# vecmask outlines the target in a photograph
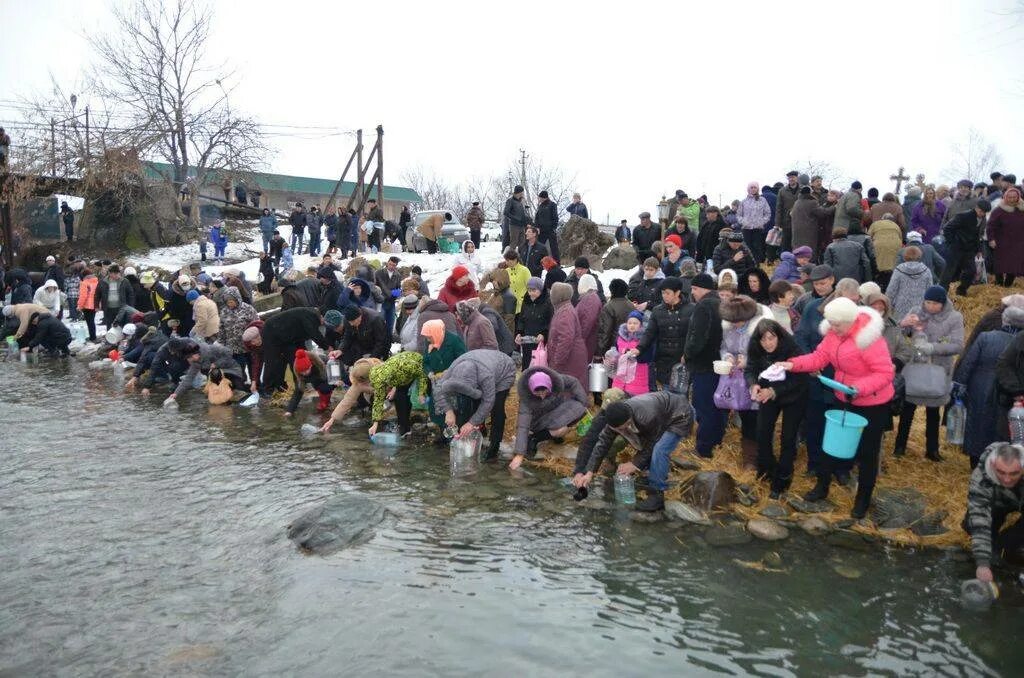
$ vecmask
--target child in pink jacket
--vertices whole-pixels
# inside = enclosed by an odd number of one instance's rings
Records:
[[[620,357],[625,355],[627,351],[637,347],[643,332],[642,322],[643,314],[638,311],[633,311],[628,316],[626,322],[619,326],[616,341],[616,347]],[[649,392],[649,365],[645,363],[639,363],[635,362],[635,373],[633,379],[627,382],[615,377],[612,382],[612,387],[621,389],[631,395],[638,395]]]

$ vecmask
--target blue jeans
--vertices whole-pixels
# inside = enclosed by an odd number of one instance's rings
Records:
[[[321,238],[319,232],[311,232],[309,236],[309,253],[312,257],[320,254],[320,246]]]
[[[670,456],[682,438],[679,434],[667,431],[659,438],[653,449],[648,476],[649,484],[654,488],[660,491],[667,489],[667,481],[670,463]]]
[[[272,237],[272,233],[270,236],[264,233],[260,235],[262,235],[262,241],[263,251],[269,254],[270,250],[270,241]]]
[[[393,334],[396,310],[394,300],[391,300],[391,304],[386,302],[381,305],[381,312],[384,318],[385,323],[389,333]]]
[[[694,407],[698,426],[696,438],[696,451],[700,456],[707,457],[712,456],[713,448],[721,443],[725,431],[726,413],[715,406],[714,399],[714,393],[719,383],[719,375],[713,373],[699,372],[692,375],[692,403]]]
[[[352,226],[350,236],[351,241],[350,250],[355,253],[359,251],[359,246],[360,234],[358,226]]]

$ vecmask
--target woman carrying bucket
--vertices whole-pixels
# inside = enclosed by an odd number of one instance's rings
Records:
[[[879,453],[884,427],[889,418],[889,403],[894,395],[893,381],[895,373],[887,344],[883,336],[884,323],[878,312],[869,307],[859,307],[851,300],[840,297],[826,304],[821,329],[825,336],[814,352],[777,364],[786,370],[800,373],[820,371],[828,365],[835,367],[835,379],[843,388],[834,390],[842,409],[826,412],[826,430],[823,447],[827,453],[818,472],[817,485],[803,498],[808,501],[818,501],[827,498],[832,475],[833,458],[854,458],[859,468],[858,485],[852,516],[858,520],[867,514],[877,474]]]

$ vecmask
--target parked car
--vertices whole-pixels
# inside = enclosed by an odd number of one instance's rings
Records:
[[[418,227],[426,218],[435,214],[452,214],[443,210],[417,211],[413,216],[412,222],[407,232],[406,239],[407,250],[411,252],[422,252],[427,250],[426,240],[419,232]],[[442,228],[442,236],[453,240],[460,245],[470,238],[470,230],[453,216],[450,220],[446,220]]]
[[[502,237],[502,232],[501,225],[497,222],[485,221],[481,229],[481,242],[501,241]]]

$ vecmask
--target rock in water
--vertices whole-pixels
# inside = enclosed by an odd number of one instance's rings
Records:
[[[561,258],[561,262],[565,265],[571,264],[577,257],[586,256],[593,270],[599,271],[603,263],[602,256],[606,250],[615,244],[612,236],[602,233],[595,222],[574,215],[560,228],[557,236]],[[636,265],[634,256],[634,266]]]
[[[697,473],[692,482],[685,492],[685,497],[690,504],[704,511],[710,511],[727,507],[734,501],[736,484],[732,477],[727,472],[715,471]]]
[[[948,513],[942,510],[926,514],[921,520],[916,522],[911,526],[911,530],[919,536],[931,536],[943,534],[947,532],[947,528],[943,525],[943,521],[948,517]]]
[[[671,520],[703,525],[712,525],[711,521],[705,513],[683,502],[677,501],[666,501],[664,511],[665,515]]]
[[[776,541],[783,540],[789,537],[789,531],[783,526],[772,520],[760,518],[748,521],[747,526],[747,530],[757,538],[767,541]]]
[[[736,524],[726,524],[728,525],[714,526],[707,529],[704,534],[704,539],[709,545],[718,547],[743,545],[749,543],[752,538],[742,525]]]
[[[637,258],[636,251],[630,246],[620,244],[609,251],[603,260],[603,265],[604,269],[621,269],[628,270],[637,266]]]
[[[763,517],[775,519],[778,518],[784,518],[789,515],[789,511],[782,505],[778,503],[771,503],[764,507],[760,512]]]
[[[794,496],[787,499],[787,503],[795,510],[802,513],[823,513],[832,511],[837,507],[828,500],[813,502],[808,502],[800,498]]]
[[[927,510],[927,504],[923,495],[915,488],[878,488],[874,494],[871,509],[871,516],[876,525],[880,528],[905,528],[910,527],[925,517]]]
[[[374,527],[386,518],[386,511],[379,505],[364,495],[353,493],[344,493],[328,499],[323,505],[307,512],[292,522],[287,529],[287,536],[305,552],[320,555],[325,555],[352,546],[364,543],[373,537],[375,533]]]
[[[831,526],[824,520],[816,516],[812,516],[801,521],[798,526],[808,534],[815,536],[826,534],[831,532]]]

